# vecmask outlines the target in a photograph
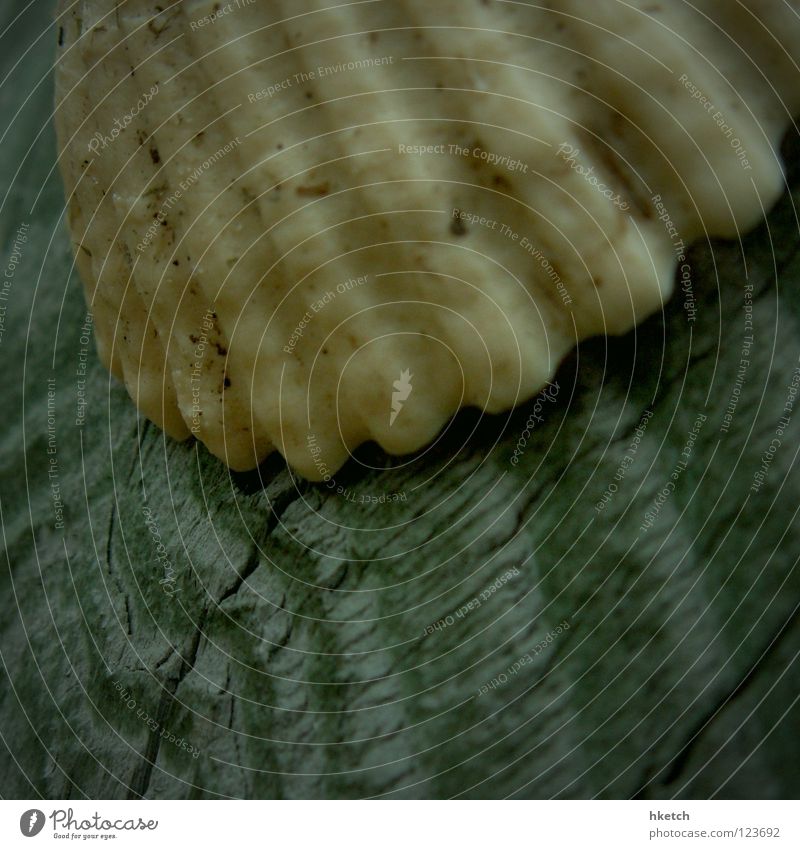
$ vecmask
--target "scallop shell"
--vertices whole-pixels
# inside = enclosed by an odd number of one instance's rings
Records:
[[[276,448],[308,479],[326,479],[365,440],[375,440],[390,453],[407,453],[427,444],[460,406],[503,412],[538,392],[577,341],[595,334],[621,334],[664,305],[689,242],[703,234],[733,236],[756,223],[781,191],[783,177],[777,145],[800,101],[798,4],[777,0],[696,0],[693,6],[676,0],[552,0],[546,3],[391,0],[337,4],[320,0],[180,2],[162,7],[140,0],[86,0],[61,4],[56,120],[71,236],[94,319],[99,355],[146,416],[179,440],[193,434],[235,470],[252,468]]]

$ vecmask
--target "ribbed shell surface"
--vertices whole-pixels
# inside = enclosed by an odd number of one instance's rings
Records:
[[[320,0],[151,3],[143,0],[86,0],[61,3],[56,118],[72,242],[94,316],[99,353],[145,415],[179,439],[192,433],[234,469],[252,468],[275,448],[306,478],[325,479],[365,440],[374,440],[391,453],[411,452],[429,443],[458,408],[470,405],[498,413],[536,394],[577,341],[597,333],[623,333],[663,306],[691,240],[709,235],[732,236],[757,222],[782,190],[779,139],[800,104],[797,82],[800,27],[797,4],[773,0],[556,1],[537,3],[465,0],[373,0],[339,4]]]

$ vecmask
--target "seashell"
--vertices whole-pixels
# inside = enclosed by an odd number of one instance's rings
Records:
[[[670,2],[553,0],[544,4],[399,0],[337,4],[323,0],[240,0],[171,3],[164,8],[142,0],[61,2],[56,121],[72,241],[95,321],[98,351],[145,415],[179,440],[193,434],[235,470],[252,468],[275,448],[308,479],[328,478],[367,439],[398,455],[424,447],[460,406],[503,412],[538,392],[576,342],[594,334],[622,334],[664,305],[691,240],[708,235],[733,236],[757,223],[782,190],[778,144],[799,103],[800,18],[796,4],[777,0]]]

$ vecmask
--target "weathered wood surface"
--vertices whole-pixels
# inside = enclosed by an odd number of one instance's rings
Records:
[[[4,268],[21,221],[31,225],[11,286],[0,353],[4,369],[1,501],[3,538],[0,717],[0,793],[5,797],[464,797],[795,796],[800,789],[798,574],[800,482],[797,461],[800,410],[792,415],[759,492],[749,491],[781,418],[800,353],[800,258],[795,204],[800,197],[797,139],[786,143],[789,190],[760,229],[737,243],[698,246],[691,254],[696,320],[691,324],[680,299],[626,338],[586,343],[561,368],[556,401],[546,401],[518,466],[510,458],[535,404],[492,420],[465,412],[431,451],[410,462],[391,461],[368,449],[359,456],[376,471],[351,464],[338,479],[353,497],[294,480],[277,458],[252,475],[233,475],[194,444],[174,444],[140,419],[122,387],[111,381],[88,351],[86,424],[75,426],[84,303],[71,264],[50,124],[52,29],[25,54],[44,26],[43,14],[27,14],[3,38],[3,72],[23,58],[3,88],[2,241]],[[753,345],[729,432],[720,431],[740,366],[748,279],[753,286]],[[678,463],[694,421],[706,415],[687,465],[650,529],[639,527]],[[643,411],[654,412],[629,467],[604,511],[594,509],[626,456]],[[512,568],[519,572],[461,618],[455,613]],[[477,693],[527,653],[532,658],[502,685]],[[64,530],[57,528],[51,485],[57,479],[64,508]],[[54,443],[48,440],[48,379],[55,387]],[[403,492],[404,501],[375,506],[357,498]],[[156,525],[174,576],[158,558]],[[450,615],[454,624],[425,630]]]

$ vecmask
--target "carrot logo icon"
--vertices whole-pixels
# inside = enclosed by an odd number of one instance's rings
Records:
[[[392,394],[391,410],[389,423],[390,427],[394,424],[395,420],[402,409],[404,403],[410,395],[413,388],[411,382],[413,376],[408,369],[401,371],[399,379],[393,382],[394,391]]]
[[[27,837],[32,837],[38,835],[44,827],[45,821],[45,814],[40,810],[34,808],[24,812],[20,818],[20,829],[23,835]]]

